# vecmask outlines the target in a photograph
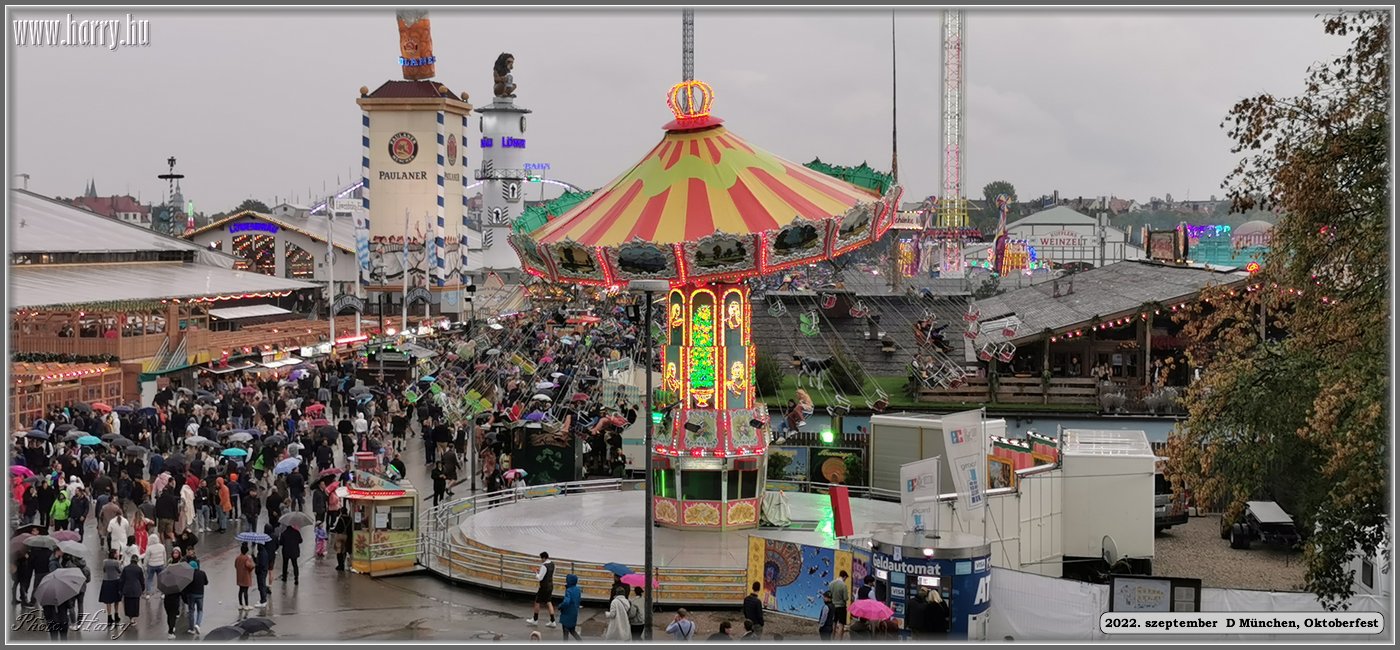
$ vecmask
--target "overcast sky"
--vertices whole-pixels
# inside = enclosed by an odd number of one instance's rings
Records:
[[[163,198],[165,158],[177,155],[187,197],[203,212],[226,211],[244,198],[306,197],[360,174],[358,88],[401,78],[394,12],[146,12],[133,15],[150,21],[150,46],[117,49],[16,47],[10,33],[9,135],[14,172],[31,174],[30,188],[43,194],[73,196],[95,177],[99,193],[139,193],[146,202]],[[1235,162],[1220,122],[1234,101],[1257,92],[1298,93],[1308,65],[1343,51],[1344,39],[1326,36],[1313,10],[1235,12],[1033,11],[967,11],[966,194],[977,197],[989,180],[1008,179],[1024,201],[1058,189],[1065,196],[1110,194],[1142,200],[1171,193],[1176,200],[1223,195],[1219,185]],[[503,50],[515,54],[519,104],[534,110],[527,135],[528,160],[551,163],[551,176],[591,189],[615,177],[656,143],[668,118],[664,92],[680,78],[681,12],[442,10],[431,12],[438,79],[479,106],[489,102],[492,61]],[[735,133],[787,159],[890,167],[890,13],[886,11],[700,11],[696,12],[696,76],[716,87],[715,111]],[[909,198],[940,194],[940,15],[938,11],[900,10],[897,15],[900,178]],[[10,18],[64,18],[59,12],[15,12]],[[481,150],[473,144],[467,153],[475,168]],[[74,18],[118,16],[91,11]]]

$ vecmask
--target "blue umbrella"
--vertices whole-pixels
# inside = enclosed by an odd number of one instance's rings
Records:
[[[121,414],[128,414],[133,412],[134,410],[131,406],[120,405],[113,408],[114,411]]]
[[[618,576],[628,575],[635,572],[627,566],[619,563],[612,562],[604,564],[603,568]]]
[[[236,541],[261,544],[271,541],[271,537],[267,534],[255,532],[240,532],[235,537]]]
[[[274,474],[288,474],[297,469],[302,461],[300,457],[293,456],[279,462],[274,469]]]
[[[77,439],[77,443],[82,446],[94,446],[102,444],[102,440],[96,436],[86,435]]]
[[[418,381],[426,383],[431,383],[436,381],[435,377],[431,375],[428,375],[423,377]]]
[[[244,457],[248,455],[248,451],[244,449],[235,447],[233,447],[222,450],[221,455],[227,457]]]
[[[148,416],[155,416],[158,414],[156,408],[152,407],[145,407],[137,411],[140,415]]]
[[[543,421],[546,417],[543,412],[533,412],[526,415],[524,419],[531,422],[536,422]]]

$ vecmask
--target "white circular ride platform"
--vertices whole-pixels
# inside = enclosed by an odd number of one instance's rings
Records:
[[[561,593],[565,574],[577,573],[586,598],[606,601],[613,575],[601,566],[610,562],[624,563],[640,573],[644,560],[644,493],[634,484],[614,484],[588,487],[593,491],[522,498],[496,495],[468,499],[443,520],[444,527],[430,559],[429,568],[451,579],[523,593],[535,593],[537,586],[534,575],[542,550],[556,562],[556,593]],[[734,531],[691,531],[654,527],[653,559],[660,584],[654,596],[667,604],[734,604],[748,594],[747,563],[750,535],[816,546],[836,547],[828,495],[787,492],[793,524],[785,528],[764,528]],[[900,522],[902,509],[897,503],[851,498],[853,528],[858,534],[874,529],[876,524]]]

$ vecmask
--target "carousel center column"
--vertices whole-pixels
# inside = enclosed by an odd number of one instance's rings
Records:
[[[655,492],[652,497],[656,523],[673,528],[722,530],[752,528],[758,526],[758,498],[762,491],[766,442],[760,434],[762,422],[766,420],[766,408],[756,403],[753,389],[754,359],[751,337],[749,292],[745,285],[714,283],[692,283],[672,289],[667,300],[667,332],[662,379],[666,408],[654,444]]]

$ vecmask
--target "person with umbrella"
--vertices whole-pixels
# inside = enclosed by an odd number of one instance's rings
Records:
[[[26,557],[33,583],[32,589],[28,584],[23,585],[28,592],[27,604],[33,607],[36,603],[34,595],[39,585],[52,570],[53,551],[56,547],[56,542],[46,535],[36,535],[25,539],[24,544],[27,548]]]
[[[122,569],[120,573],[120,591],[122,598],[124,613],[128,620],[128,625],[134,625],[140,614],[142,596],[144,595],[146,587],[143,571],[139,565],[139,558],[133,555]],[[114,625],[120,623],[120,617],[114,617],[113,621]],[[112,639],[117,638],[117,633],[114,629]]]
[[[189,627],[186,631],[190,634],[197,636],[200,632],[200,626],[203,622],[205,589],[209,582],[207,574],[201,569],[199,561],[191,554],[188,560],[188,566],[192,568],[192,577],[190,582],[184,589],[182,593],[189,613]]]
[[[81,592],[85,576],[75,568],[55,570],[45,582],[36,587],[36,601],[42,610],[50,640],[66,640],[73,604]]]
[[[333,545],[337,560],[336,571],[344,571],[346,557],[349,551],[350,537],[352,532],[351,521],[344,508],[331,510],[328,518],[328,528],[331,532]]]
[[[81,610],[85,601],[86,589],[91,580],[91,573],[83,556],[87,552],[80,542],[72,541],[60,542],[61,555],[59,559],[59,569],[77,569],[83,574],[83,583],[78,595],[69,609],[68,623],[76,630],[82,617]]]
[[[282,552],[282,563],[281,580],[285,583],[287,579],[288,565],[290,564],[293,571],[293,578],[294,584],[299,584],[299,558],[303,538],[296,525],[286,525],[282,532],[279,540]]]
[[[174,581],[170,578],[163,580],[160,587],[163,594],[163,607],[166,615],[167,627],[167,639],[176,639],[175,628],[180,612],[181,606],[184,601],[181,585],[185,580]]]
[[[255,565],[253,558],[249,554],[249,544],[243,541],[240,545],[240,553],[235,562],[236,584],[238,588],[238,611],[252,610],[248,597],[248,591],[251,587]]]

